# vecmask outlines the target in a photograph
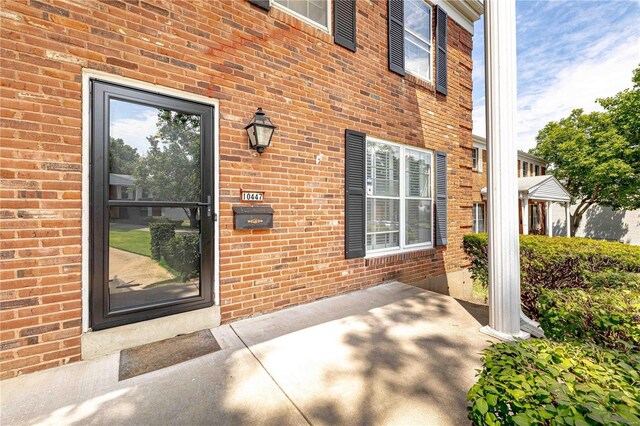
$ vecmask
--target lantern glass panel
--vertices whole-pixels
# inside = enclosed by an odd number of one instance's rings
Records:
[[[256,125],[255,127],[255,131],[257,139],[258,146],[264,147],[268,147],[270,143],[271,138],[274,131],[274,129],[266,126]]]
[[[246,129],[248,134],[250,145],[255,148],[257,144],[256,137],[256,128],[255,124],[253,124]]]

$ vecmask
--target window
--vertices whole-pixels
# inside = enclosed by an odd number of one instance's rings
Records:
[[[472,169],[474,170],[478,170],[478,161],[479,149],[477,148],[473,148],[472,151]]]
[[[329,26],[329,4],[328,0],[272,0],[274,5],[277,6],[289,13],[323,29],[328,30]]]
[[[367,232],[366,245],[367,252],[394,250],[432,245],[432,155],[429,151],[392,144],[377,140],[367,139],[366,176],[367,180],[366,227]]]
[[[540,174],[540,167],[539,165],[535,165],[535,176],[539,176]]]
[[[430,6],[423,0],[407,0],[404,5],[404,30],[405,52],[405,70],[410,73],[427,81],[431,81],[431,55],[432,31],[431,27],[432,21],[431,15],[432,11]]]
[[[528,205],[529,211],[529,233],[533,234],[536,233],[540,233],[542,224],[541,211],[540,204],[533,203]]]
[[[124,200],[129,199],[129,195],[128,188],[127,186],[122,186],[121,189],[121,196],[120,198]]]
[[[523,162],[522,165],[522,176],[524,177],[528,176],[528,164],[527,162]]]
[[[485,232],[485,228],[484,221],[485,218],[484,213],[484,203],[473,203],[473,233],[481,233]]]

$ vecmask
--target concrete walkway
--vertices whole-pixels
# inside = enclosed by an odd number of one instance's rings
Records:
[[[482,309],[471,310],[449,297],[397,283],[390,283],[226,325],[211,330],[223,350],[181,364],[118,382],[118,354],[32,374],[0,382],[2,425],[25,424],[190,424],[300,425],[313,424],[467,425],[465,393],[474,382],[475,370],[480,367],[480,351],[489,344],[488,337],[479,333],[480,323],[474,318],[485,315]]]

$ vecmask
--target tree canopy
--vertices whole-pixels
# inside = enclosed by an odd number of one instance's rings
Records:
[[[581,109],[573,110],[569,116],[558,121],[548,123],[536,136],[537,145],[531,152],[550,162],[549,172],[556,176],[567,188],[578,205],[573,216],[572,230],[577,229],[583,214],[593,204],[609,207],[615,210],[640,208],[640,66],[634,72],[634,86],[612,97],[598,100],[606,111],[586,113]]]
[[[115,138],[111,137],[109,141],[109,172],[111,173],[131,175],[133,174],[140,156],[137,151],[137,149],[125,144],[121,138]]]

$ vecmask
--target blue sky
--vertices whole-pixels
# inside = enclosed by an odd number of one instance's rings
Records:
[[[607,0],[546,0],[542,1],[518,0],[517,5],[517,51],[518,85],[517,143],[519,149],[527,150],[535,146],[535,136],[546,123],[566,117],[573,108],[582,108],[588,111],[600,110],[595,98],[611,96],[630,86],[633,69],[640,64],[640,0],[611,1]],[[473,69],[474,133],[485,137],[484,80],[484,18],[476,23],[474,33]]]

